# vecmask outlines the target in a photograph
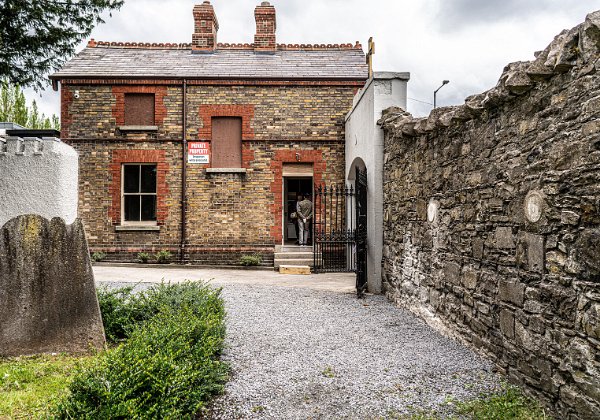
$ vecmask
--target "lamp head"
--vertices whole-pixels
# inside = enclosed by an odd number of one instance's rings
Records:
[[[443,80],[442,84],[443,82],[443,85],[449,84],[448,83],[451,81],[447,80]]]

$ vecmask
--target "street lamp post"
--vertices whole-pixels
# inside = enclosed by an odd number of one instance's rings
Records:
[[[445,85],[449,83],[449,80],[443,80],[442,84],[439,88],[434,91],[434,96],[433,107],[435,110],[436,106],[436,96],[438,91]]]

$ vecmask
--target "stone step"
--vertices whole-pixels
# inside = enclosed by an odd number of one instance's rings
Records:
[[[313,257],[313,253],[311,252],[278,252],[274,254],[274,258],[277,259],[296,259],[301,258],[312,259]]]
[[[311,246],[288,245],[287,245],[276,245],[275,247],[275,251],[276,253],[285,252],[313,252],[313,247]]]
[[[277,258],[274,262],[274,267],[277,268],[283,265],[288,265],[309,266],[309,267],[313,266],[313,259],[311,258],[309,259],[303,258],[301,259],[291,259],[279,260]]]
[[[283,265],[279,267],[279,273],[282,274],[308,275],[312,274],[311,273],[310,267],[305,265]]]

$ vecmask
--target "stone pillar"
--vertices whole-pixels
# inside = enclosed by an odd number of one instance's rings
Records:
[[[382,111],[392,106],[396,106],[406,109],[407,96],[407,84],[410,77],[410,73],[375,72],[373,77],[367,83],[355,96],[352,110],[348,114],[346,118],[346,145],[345,149],[346,175],[348,181],[354,181],[356,167],[366,168],[368,181],[368,258],[367,262],[368,282],[368,290],[373,293],[382,293],[382,280],[383,216],[383,185],[384,131],[376,124],[382,115]]]

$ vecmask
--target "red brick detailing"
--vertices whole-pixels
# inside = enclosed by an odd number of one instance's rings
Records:
[[[155,95],[155,124],[160,127],[167,115],[167,109],[164,103],[164,98],[167,93],[167,86],[114,86],[111,88],[116,100],[112,110],[117,126],[124,125],[124,121],[125,93],[151,93]],[[137,84],[143,84],[145,81],[138,81]]]
[[[87,46],[91,48],[105,48],[150,49],[192,49],[192,43],[158,43],[136,42],[120,42],[98,41],[91,39]],[[352,43],[330,44],[277,44],[277,50],[347,50],[358,49],[362,50],[362,46],[357,40],[354,46]],[[234,49],[253,50],[257,46],[253,43],[217,43],[217,49]]]
[[[250,168],[251,164],[255,159],[255,154],[254,150],[251,149],[251,146],[249,142],[242,142],[242,168]]]
[[[254,131],[252,128],[251,123],[254,117],[254,105],[201,105],[199,108],[199,113],[202,125],[198,132],[200,140],[212,140],[212,117],[242,117],[242,140],[254,140]]]
[[[271,188],[274,198],[272,206],[271,205],[274,224],[271,229],[271,236],[275,243],[281,243],[282,239],[282,210],[283,182],[283,163],[313,163],[313,183],[319,184],[322,183],[323,178],[327,165],[323,158],[322,150],[299,150],[277,150],[271,161],[271,169],[274,174],[274,180],[271,184]]]
[[[247,79],[227,80],[229,79],[209,79],[187,80],[188,85],[228,86],[329,86],[354,86],[358,89],[363,87],[367,78],[365,72],[365,78],[361,80],[277,80],[269,79],[265,80]],[[172,79],[90,79],[83,78],[79,79],[55,79],[53,80],[61,80],[62,85],[141,85],[162,86],[166,85],[179,86],[183,84],[182,80]]]
[[[65,139],[69,137],[69,129],[72,122],[71,114],[69,112],[71,104],[73,100],[73,96],[69,88],[63,85],[61,88],[61,131],[61,138]]]
[[[112,199],[112,203],[109,213],[113,225],[119,225],[121,222],[121,172],[123,163],[157,163],[157,224],[161,225],[165,224],[167,213],[166,199],[169,193],[166,177],[169,167],[166,161],[164,150],[114,150],[112,154],[112,161],[110,165],[110,171],[112,175],[112,181],[109,188]]]

